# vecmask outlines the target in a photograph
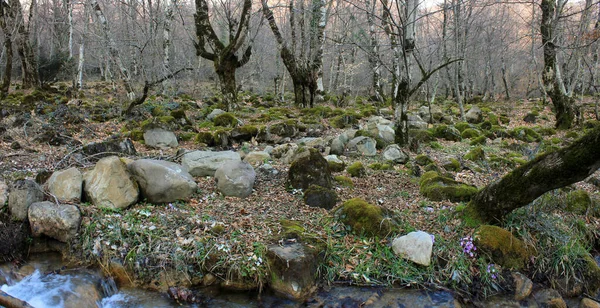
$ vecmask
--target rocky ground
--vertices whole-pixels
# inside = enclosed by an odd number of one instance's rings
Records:
[[[45,194],[36,198],[50,201],[44,211],[58,213],[66,227],[67,216],[79,222],[59,233],[36,223],[45,219],[25,210],[20,220],[30,220],[34,236],[50,237],[69,243],[64,254],[83,263],[98,264],[122,285],[133,284],[166,292],[178,299],[197,287],[219,284],[228,289],[260,289],[268,286],[295,298],[303,298],[319,285],[338,284],[421,287],[450,289],[469,302],[504,293],[528,297],[533,285],[533,298],[540,303],[562,297],[595,296],[593,286],[600,286],[600,270],[588,261],[599,248],[598,173],[582,182],[549,193],[510,216],[497,230],[471,226],[460,217],[472,193],[540,154],[569,144],[595,124],[592,105],[583,104],[585,122],[571,131],[554,131],[551,108],[538,101],[484,103],[475,101],[465,107],[472,111],[468,123],[459,121],[458,109],[452,102],[439,101],[430,114],[415,101],[411,134],[414,141],[409,148],[394,152],[389,108],[358,98],[348,106],[335,107],[335,96],[317,108],[302,110],[274,101],[271,95],[244,94],[239,111],[219,115],[220,97],[152,97],[131,115],[121,118],[119,105],[97,85],[80,100],[67,99],[62,92],[15,92],[2,103],[0,126],[0,205],[8,204],[4,191],[16,191],[20,179],[34,180],[45,188]],[[57,201],[47,181],[54,172],[75,167],[88,184],[93,182],[90,172],[101,157],[120,156],[113,164],[126,166],[118,178],[134,178],[144,196],[120,201],[108,206],[86,188],[70,201]],[[141,179],[145,171],[133,172],[132,163],[141,159],[157,159],[185,166],[191,174],[195,189],[180,202],[153,196]],[[252,165],[253,184],[229,187],[193,168],[191,152],[198,150],[216,152],[231,151]],[[419,241],[432,251],[422,266],[394,244],[402,235],[421,230],[432,236]],[[324,171],[294,183],[289,175],[315,169],[322,161],[306,153],[304,147],[313,147],[319,158],[328,156],[327,169],[332,169],[331,176]],[[0,236],[25,224],[15,222],[15,212],[4,206]],[[21,257],[4,253],[32,241],[16,239],[0,247],[3,258]],[[276,277],[285,274],[298,278],[292,281]],[[108,140],[116,141],[115,146],[97,145]],[[307,186],[316,183],[328,190]],[[229,172],[241,170],[238,163]],[[358,212],[357,219],[345,219]],[[78,214],[64,209],[78,209]]]

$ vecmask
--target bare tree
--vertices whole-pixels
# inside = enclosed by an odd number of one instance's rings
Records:
[[[11,81],[12,73],[13,50],[12,49],[12,30],[8,26],[10,20],[15,19],[11,15],[11,11],[6,1],[0,1],[0,29],[4,34],[4,48],[6,56],[6,63],[2,83],[0,86],[0,98],[2,98],[8,94],[9,89]]]
[[[310,16],[305,17],[304,0],[297,1],[298,11],[294,6],[296,1],[290,0],[289,5],[289,24],[292,36],[286,42],[272,12],[266,0],[261,0],[264,14],[275,37],[282,60],[292,80],[296,105],[306,107],[312,107],[317,93],[322,85],[322,63],[324,39],[324,34],[327,23],[327,9],[325,0],[312,0],[311,5]]]
[[[40,87],[37,60],[30,42],[29,28],[29,24],[25,24],[22,7],[19,0],[9,0],[8,2],[11,16],[14,16],[14,21],[17,31],[17,40],[16,38],[17,52],[21,60],[22,82],[23,89],[24,88]],[[37,3],[33,0],[31,4],[30,13]],[[29,21],[31,24],[31,17]]]
[[[250,30],[250,17],[252,2],[251,0],[244,0],[243,7],[238,21],[233,17],[234,11],[231,3],[228,0],[224,9],[228,30],[227,41],[223,42],[219,37],[211,24],[208,4],[206,0],[196,0],[196,12],[195,17],[196,35],[199,41],[195,44],[198,55],[213,62],[215,70],[218,76],[226,107],[229,110],[233,109],[237,102],[236,70],[248,62],[252,53],[252,43],[248,44],[244,53],[241,58],[236,55],[237,51],[242,47],[247,37]],[[209,45],[212,51],[207,50],[206,45]]]

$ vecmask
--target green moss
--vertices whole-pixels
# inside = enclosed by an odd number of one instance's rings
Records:
[[[462,133],[465,130],[469,128],[471,128],[471,124],[470,124],[466,122],[459,122],[454,125],[454,127],[459,130],[458,131]]]
[[[533,129],[543,136],[551,136],[556,134],[556,129],[555,129],[551,127],[535,127],[537,128]]]
[[[576,139],[579,137],[578,133],[575,131],[570,131],[565,134],[565,138],[569,138]]]
[[[358,161],[356,162],[355,162],[346,169],[347,172],[353,177],[362,177],[366,175],[366,170],[362,163],[363,162]]]
[[[588,209],[592,208],[593,204],[592,200],[589,195],[585,190],[576,190],[571,192],[567,195],[566,202],[566,210],[569,212],[581,215],[585,215],[588,211]]]
[[[224,225],[220,224],[217,224],[211,228],[211,233],[212,233],[216,235],[223,234],[225,231],[225,229]]]
[[[239,124],[238,119],[232,114],[227,112],[217,115],[213,120],[213,122],[215,126],[228,127],[235,127]]]
[[[329,169],[333,172],[339,172],[343,171],[345,167],[345,163],[343,162],[338,162],[330,160],[328,161]]]
[[[300,189],[306,189],[311,185],[316,185],[328,188],[332,188],[332,181],[331,172],[327,160],[321,155],[319,151],[313,148],[305,148],[310,153],[299,158],[292,163],[288,172],[288,185],[293,188]]]
[[[188,141],[194,139],[197,135],[196,133],[192,132],[184,132],[180,134],[179,135],[179,139],[183,141]]]
[[[463,130],[461,134],[461,137],[465,139],[471,139],[469,138],[479,137],[481,134],[478,130],[470,128],[466,128],[468,129]]]
[[[491,124],[494,125],[499,125],[499,121],[498,116],[492,113],[489,113],[488,115],[488,119]]]
[[[447,171],[452,171],[456,172],[460,171],[461,167],[461,166],[460,162],[456,159],[454,158],[450,158],[447,162],[443,164],[444,169],[449,170]]]
[[[489,121],[485,121],[480,124],[479,123],[479,127],[483,130],[487,130],[491,129],[492,125],[493,126],[491,122]]]
[[[455,128],[451,126],[443,125],[438,125],[433,129],[433,133],[436,138],[442,138],[451,141],[459,141],[462,139],[459,131]]]
[[[486,136],[480,136],[472,139],[470,143],[471,146],[482,145],[486,144],[486,140],[487,140]]]
[[[144,139],[144,133],[142,130],[136,129],[137,130],[132,130],[130,133],[130,138],[135,141],[145,140]]]
[[[335,117],[331,119],[330,123],[332,127],[339,128],[344,128],[358,123],[358,118],[354,115],[343,114]]]
[[[337,219],[348,227],[354,233],[358,235],[375,236],[384,237],[391,233],[397,226],[394,222],[381,207],[370,204],[364,200],[359,198],[355,198],[346,201],[342,206],[335,210],[335,215]]]
[[[429,143],[429,145],[432,149],[439,150],[443,148],[443,147],[439,142],[433,141]]]
[[[480,161],[485,159],[485,153],[481,147],[476,147],[467,153],[464,157],[466,160],[475,161]]]
[[[376,162],[369,165],[369,169],[370,168],[374,170],[393,170],[393,167],[389,164]]]
[[[302,226],[302,222],[298,221],[283,219],[279,221],[279,222],[282,228],[282,234],[283,238],[301,238],[302,236],[306,231],[306,229]]]
[[[528,127],[517,127],[511,131],[510,130],[509,135],[515,139],[527,142],[538,142],[542,140],[542,139],[541,135],[532,129]]]
[[[432,131],[423,129],[413,129],[409,130],[409,137],[414,140],[415,140],[421,143],[425,143],[430,142],[434,140],[434,135]]]
[[[552,137],[554,138],[550,138],[552,139],[550,140],[552,144],[558,144],[562,142],[562,140],[561,139],[557,137]]]
[[[428,156],[424,154],[420,154],[415,157],[415,161],[418,165],[423,166],[433,163],[433,160]]]
[[[334,179],[340,186],[352,188],[354,187],[353,182],[351,179],[351,178],[345,176],[339,175],[337,176],[335,176]]]
[[[434,163],[427,164],[424,168],[425,171],[432,171],[436,172],[441,173],[442,170]]]
[[[512,159],[511,157],[511,161],[512,161],[517,164],[522,165],[528,162],[526,159],[521,158],[517,157],[513,157]]]
[[[499,118],[501,122],[501,123],[505,124],[509,124],[510,122],[510,118],[507,116],[503,115],[499,117]]]
[[[202,143],[207,145],[208,146],[213,146],[214,144],[214,138],[212,133],[210,132],[200,132],[196,134],[195,141],[197,143]]]
[[[515,237],[508,231],[497,226],[483,225],[478,228],[474,234],[474,244],[478,249],[479,253],[488,256],[494,262],[506,268],[519,269],[523,268],[531,255],[523,241],[520,240]]]
[[[422,195],[434,201],[450,200],[454,202],[467,201],[478,191],[476,187],[460,183],[450,178],[440,176],[436,171],[429,171],[422,175],[420,182],[420,191]]]

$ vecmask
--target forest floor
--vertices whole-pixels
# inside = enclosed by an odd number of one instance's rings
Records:
[[[488,256],[471,257],[463,252],[460,241],[475,231],[461,220],[461,210],[465,204],[446,201],[432,201],[420,195],[416,164],[394,165],[388,170],[367,169],[365,177],[351,177],[352,187],[336,183],[335,190],[341,203],[352,198],[360,198],[393,211],[402,218],[398,232],[384,238],[359,236],[350,232],[325,209],[310,207],[304,203],[301,191],[287,189],[286,183],[289,166],[278,159],[268,161],[278,173],[272,176],[258,171],[253,193],[246,199],[220,196],[213,178],[196,178],[199,190],[189,201],[158,205],[141,202],[123,211],[108,211],[83,202],[80,207],[84,216],[77,243],[71,245],[71,255],[109,267],[116,259],[126,268],[134,283],[164,291],[166,286],[191,287],[221,281],[233,288],[244,289],[261,288],[269,283],[269,271],[265,255],[268,246],[286,240],[298,240],[323,249],[323,259],[318,271],[322,284],[338,284],[419,287],[452,289],[465,298],[481,298],[513,291],[509,269],[496,268],[501,274],[495,279],[488,271],[491,262]],[[132,120],[122,119],[118,102],[101,84],[88,90],[83,99],[70,101],[68,114],[57,118],[57,106],[68,102],[60,92],[43,94],[21,92],[7,98],[0,124],[0,179],[8,183],[19,178],[35,178],[38,174],[75,166],[83,170],[93,167],[94,159],[80,154],[81,145],[104,140],[116,134],[131,137],[145,119],[157,119],[171,111],[185,106],[185,114],[193,125],[177,124],[173,129],[181,140],[177,149],[154,150],[134,138],[137,156],[131,158],[152,158],[179,161],[178,150],[208,149],[193,138],[197,131],[215,131],[219,129],[203,118],[220,104],[218,95],[203,98],[152,96],[140,107]],[[488,120],[492,114],[511,120],[497,125],[507,133],[522,126],[544,131],[540,141],[526,142],[509,137],[490,139],[480,146],[488,157],[513,158],[471,162],[463,158],[473,147],[468,139],[449,141],[439,138],[421,143],[417,153],[410,152],[411,163],[418,154],[426,154],[439,166],[449,157],[458,159],[463,167],[457,172],[448,172],[456,180],[481,188],[545,151],[568,145],[586,131],[582,126],[566,131],[554,131],[551,108],[540,101],[478,103]],[[565,274],[579,275],[576,258],[581,257],[581,251],[560,251],[566,245],[575,243],[583,247],[586,253],[597,253],[600,241],[600,220],[598,215],[575,215],[564,210],[568,191],[586,190],[597,205],[600,201],[597,172],[589,179],[549,193],[507,219],[502,226],[546,254],[530,262],[522,271],[536,283],[554,287],[558,278]],[[320,137],[336,136],[348,128],[336,128],[333,122],[336,116],[353,113],[362,117],[356,125],[388,108],[357,99],[345,107],[334,107],[335,97],[311,112],[272,100],[272,96],[243,93],[241,107],[234,114],[246,124],[265,125],[293,119],[318,128]],[[416,230],[425,231],[435,236],[432,265],[423,267],[395,256],[390,247],[393,238]],[[253,140],[246,143],[229,145],[223,148],[246,152],[263,149],[267,145]],[[360,160],[365,166],[384,162],[380,154],[374,157],[342,157],[347,166]],[[64,137],[59,146],[38,137],[50,128],[56,133],[53,137]],[[443,101],[438,104],[444,112],[453,115],[456,123],[458,108],[451,102]],[[587,101],[582,107],[584,119],[593,123],[593,106]],[[545,234],[539,225],[558,230],[579,229],[554,235]],[[16,101],[34,96],[27,108],[16,108]],[[524,117],[533,111],[538,119],[535,124],[523,122]],[[295,228],[291,236],[288,228],[291,220]],[[346,170],[335,174],[350,177]]]

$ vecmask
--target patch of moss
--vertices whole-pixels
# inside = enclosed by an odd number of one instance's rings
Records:
[[[471,128],[466,128],[468,129],[463,130],[461,134],[461,137],[465,139],[471,139],[469,138],[479,137],[481,134],[481,132],[475,129]]]
[[[512,159],[511,157],[511,161],[512,161],[517,164],[522,165],[528,162],[526,159],[521,158],[517,157],[513,157]]]
[[[443,164],[444,169],[449,170],[447,171],[452,171],[456,172],[460,171],[461,167],[461,166],[460,162],[457,159],[453,158],[449,158],[447,162]]]
[[[194,139],[197,135],[196,133],[192,132],[184,132],[180,134],[179,135],[179,139],[183,141],[188,141]]]
[[[509,133],[510,136],[518,140],[519,140],[527,142],[538,142],[542,140],[542,139],[541,135],[532,129],[528,127],[517,127],[512,130]]]
[[[238,119],[232,114],[227,112],[217,115],[213,120],[213,122],[215,126],[228,127],[235,127],[239,124]]]
[[[335,176],[334,179],[338,184],[344,187],[346,187],[353,188],[354,186],[352,181],[351,178],[345,176],[339,175],[337,176]]]
[[[480,136],[472,139],[470,143],[471,146],[482,145],[486,144],[486,140],[487,140],[486,136]]]
[[[332,160],[328,160],[329,169],[333,172],[339,172],[343,171],[345,167],[345,163],[343,162],[337,162]]]
[[[506,268],[519,269],[523,268],[531,255],[525,243],[513,236],[511,232],[496,226],[486,225],[481,225],[475,232],[473,237],[475,246],[477,247],[480,254],[484,254],[490,258],[494,262]]]
[[[378,206],[373,205],[360,198],[356,198],[345,201],[339,208],[335,210],[335,217],[349,228],[355,234],[360,235],[385,237],[391,233],[397,226],[393,218],[390,217],[389,212]]]
[[[353,177],[362,177],[366,175],[366,170],[362,163],[363,162],[358,161],[356,162],[355,162],[346,169],[347,172]]]
[[[302,226],[302,222],[293,220],[282,219],[279,222],[282,228],[282,234],[283,238],[289,239],[290,238],[301,238],[302,236],[306,231],[306,229]]]
[[[451,202],[467,201],[478,192],[476,187],[460,183],[452,179],[440,175],[434,171],[429,171],[422,175],[420,182],[420,193],[426,197],[434,201],[450,200]]]
[[[320,186],[316,185],[310,185],[304,192],[303,199],[306,204],[312,207],[318,207],[323,208],[328,210],[334,207],[338,200],[338,197],[334,190]]]
[[[439,150],[443,148],[443,147],[440,143],[436,141],[433,141],[429,143],[429,145],[432,149]]]
[[[130,138],[135,141],[139,141],[144,140],[144,133],[142,130],[136,129],[137,130],[132,130],[130,133]]]
[[[557,134],[556,129],[555,129],[551,127],[535,127],[537,128],[533,129],[543,136],[551,136]]]
[[[438,125],[433,129],[433,133],[436,138],[442,138],[451,141],[459,141],[462,139],[460,133],[460,131],[454,127],[445,125]]]
[[[420,154],[415,157],[415,163],[421,166],[424,166],[434,162],[433,161],[429,156],[428,156],[424,154]]]
[[[578,133],[575,131],[570,131],[565,134],[565,138],[569,138],[576,139],[579,137]]]
[[[438,172],[438,173],[442,171],[435,163],[431,163],[427,165],[424,168],[425,171],[433,171]]]
[[[376,162],[369,165],[369,169],[370,168],[374,170],[380,170],[378,171],[385,170],[393,170],[393,167],[389,164]]]
[[[485,159],[485,154],[484,150],[480,147],[476,147],[467,153],[464,157],[466,160],[475,161],[480,161]]]
[[[458,131],[462,133],[465,130],[472,127],[471,124],[470,124],[466,122],[459,122],[454,125],[454,127],[459,130]]]
[[[231,138],[236,141],[240,142],[241,141],[250,141],[253,137],[258,135],[259,131],[259,130],[256,126],[252,125],[246,125],[238,127],[237,127],[231,130]]]
[[[562,140],[561,139],[557,137],[554,137],[550,139],[551,143],[554,144],[558,144],[562,142]]]
[[[493,124],[489,121],[485,121],[480,124],[479,123],[479,127],[483,130],[487,130],[491,129],[492,125]]]
[[[210,132],[200,132],[196,134],[195,141],[197,143],[202,143],[207,145],[208,146],[213,146],[214,144],[214,138],[212,133]]]
[[[567,211],[575,214],[584,215],[588,212],[589,209],[593,207],[593,202],[586,190],[576,190],[569,193],[566,198],[566,209]]]
[[[492,113],[489,113],[488,115],[488,119],[491,124],[494,125],[499,125],[499,121],[498,116]]]
[[[410,130],[409,131],[409,137],[413,140],[417,141],[421,143],[425,143],[430,142],[434,140],[434,135],[432,131],[431,130],[419,129],[412,129]]]

